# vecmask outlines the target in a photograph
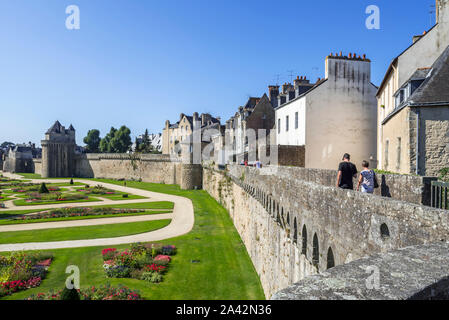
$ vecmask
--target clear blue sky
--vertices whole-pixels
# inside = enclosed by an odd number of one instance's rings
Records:
[[[128,125],[134,137],[148,128],[152,133],[161,132],[166,118],[176,122],[180,113],[209,112],[226,120],[251,96],[262,96],[269,84],[274,84],[279,73],[281,83],[289,80],[290,69],[296,75],[304,75],[313,80],[324,75],[324,58],[331,52],[350,52],[365,53],[372,61],[373,84],[379,85],[391,60],[411,43],[412,36],[430,28],[431,24],[429,10],[435,0],[356,0],[338,1],[332,0],[310,1],[288,0],[281,1],[249,0],[179,0],[173,1],[129,0],[0,0],[0,141],[25,142],[39,142],[48,128],[57,120],[67,127],[71,122],[77,131],[77,142],[82,145],[82,139],[90,128],[99,128],[102,136],[113,126]],[[65,26],[66,15],[65,8],[72,4],[78,5],[81,13],[81,29],[69,31]],[[373,4],[381,8],[381,30],[365,29],[366,7]]]

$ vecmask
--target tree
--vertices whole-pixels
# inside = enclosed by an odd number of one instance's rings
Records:
[[[113,137],[114,137],[117,130],[113,127],[111,127],[110,131],[100,142],[100,152],[105,153],[110,153],[114,152],[111,148],[111,143],[110,143]]]
[[[146,129],[144,134],[143,136],[142,143],[143,147],[142,148],[144,152],[149,152],[151,147],[150,140],[149,136],[148,129]]]
[[[61,300],[65,300],[72,301],[80,300],[81,298],[79,293],[78,290],[73,287],[71,288],[73,289],[68,289],[67,286],[65,286],[61,294]],[[73,279],[71,282],[72,286],[73,284]]]
[[[89,153],[98,153],[100,149],[100,142],[101,140],[100,135],[100,131],[96,129],[89,130],[87,135],[83,140],[86,145],[86,148]]]
[[[124,153],[128,152],[132,143],[131,137],[131,133],[130,129],[125,126],[123,126],[118,130],[116,131],[113,137],[110,141],[111,151],[117,153]]]
[[[42,194],[48,194],[49,192],[48,188],[47,188],[45,183],[42,183],[39,188],[39,193]]]

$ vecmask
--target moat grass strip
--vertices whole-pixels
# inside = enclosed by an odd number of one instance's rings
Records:
[[[172,219],[125,223],[117,224],[94,226],[61,228],[26,231],[4,232],[0,233],[0,244],[11,244],[20,243],[41,242],[61,241],[72,240],[82,240],[119,237],[144,233],[157,230],[165,227],[169,225]]]
[[[265,299],[260,281],[246,250],[239,236],[227,211],[205,191],[185,191],[174,185],[165,185],[137,182],[127,182],[127,186],[150,191],[185,197],[192,200],[195,212],[195,224],[193,229],[189,234],[159,242],[173,244],[178,248],[177,255],[173,257],[169,272],[161,284],[149,284],[143,281],[132,279],[119,279],[105,278],[101,250],[108,247],[93,247],[50,250],[55,256],[49,274],[40,287],[17,293],[2,299],[19,300],[40,292],[46,292],[52,289],[59,290],[63,288],[67,277],[66,270],[67,266],[74,265],[79,266],[81,279],[81,288],[87,288],[92,285],[98,286],[109,282],[114,286],[122,284],[139,291],[144,299],[157,300],[259,300]],[[111,180],[101,180],[113,184],[121,185],[124,183]],[[129,248],[129,245],[113,246],[120,249]]]
[[[139,213],[134,213],[112,214],[108,215],[86,216],[67,217],[57,218],[42,219],[30,220],[0,220],[0,225],[11,225],[28,224],[32,224],[50,222],[68,221],[87,220],[95,219],[110,218],[127,217],[147,215],[152,215],[172,213],[172,211],[166,210],[161,210],[159,211],[147,211]]]

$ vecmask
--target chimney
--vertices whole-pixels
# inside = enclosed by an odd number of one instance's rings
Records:
[[[436,22],[437,24],[444,23],[448,23],[449,11],[449,0],[436,0]]]
[[[344,79],[348,80],[352,82],[365,81],[371,81],[371,61],[365,57],[367,56],[363,54],[363,58],[357,58],[356,54],[351,53],[347,56],[340,56],[336,57],[332,56],[327,56],[325,62],[325,79]]]
[[[269,94],[269,98],[271,103],[274,109],[275,108],[278,106],[279,87],[278,85],[274,86],[272,85],[268,87]]]

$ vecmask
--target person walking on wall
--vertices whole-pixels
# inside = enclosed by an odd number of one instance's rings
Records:
[[[355,178],[357,174],[357,170],[356,166],[352,163],[350,161],[350,155],[346,153],[343,157],[343,162],[340,163],[338,171],[337,184],[336,184],[338,188],[352,190],[354,189],[353,182],[353,178]]]
[[[373,194],[377,184],[376,181],[375,171],[369,169],[370,165],[368,161],[363,161],[362,165],[363,169],[361,173],[360,174],[357,187],[357,191],[360,191],[360,187],[362,192],[362,193],[366,193]]]

